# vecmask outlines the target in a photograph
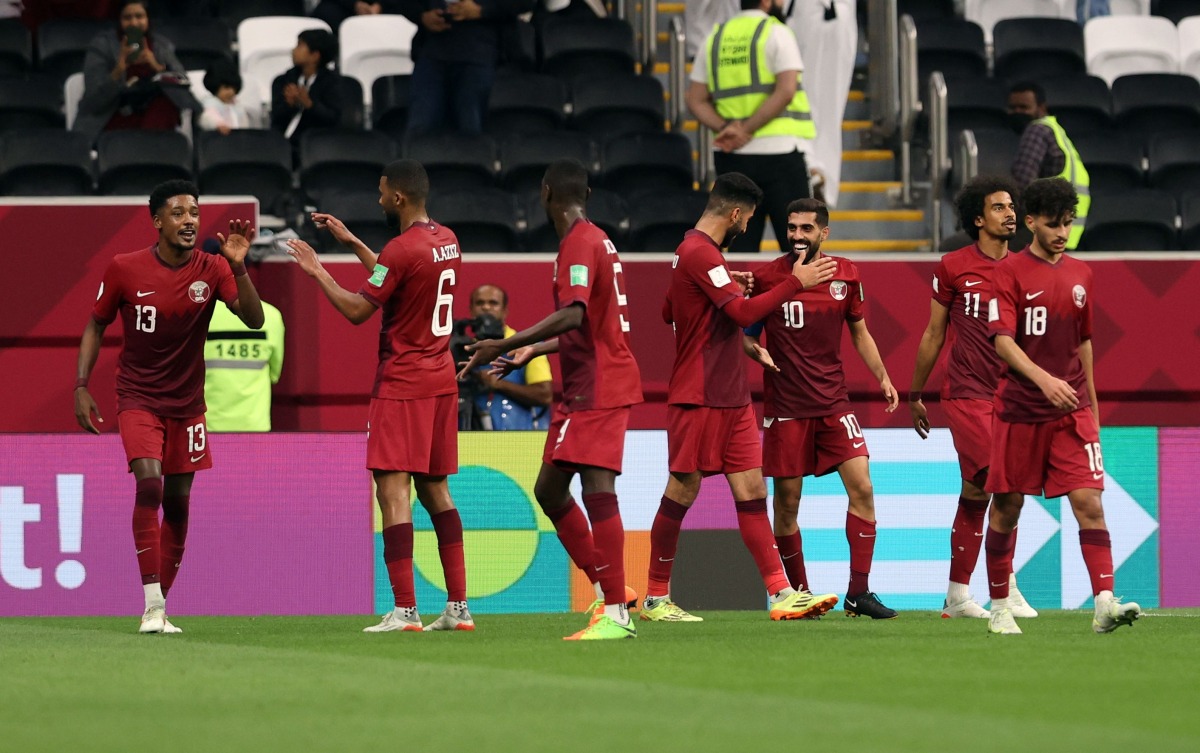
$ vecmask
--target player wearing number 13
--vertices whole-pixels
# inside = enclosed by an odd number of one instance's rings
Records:
[[[194,250],[199,228],[198,189],[190,182],[175,180],[158,185],[150,195],[149,208],[159,241],[146,249],[116,256],[108,266],[81,343],[74,398],[76,418],[83,430],[99,434],[92,418],[103,423],[87,385],[106,327],[120,315],[125,335],[117,369],[118,425],[130,469],[136,478],[133,537],[146,600],[139,633],[182,633],[167,619],[164,603],[181,565],[188,525],[189,496],[195,472],[212,467],[212,455],[206,438],[203,351],[209,322],[218,298],[250,328],[259,329],[265,320],[259,297],[245,269],[244,260],[255,231],[244,221],[230,221],[228,239],[219,234],[222,258]]]
[[[377,256],[335,217],[320,212],[312,215],[317,226],[326,229],[358,257],[371,274],[357,293],[342,288],[324,269],[311,246],[301,240],[288,241],[289,253],[309,276],[313,276],[335,309],[353,324],[362,324],[382,308],[378,366],[368,414],[367,468],[372,471],[382,517],[383,556],[396,606],[376,625],[363,629],[367,632],[475,629],[466,604],[466,579],[461,520],[450,495],[447,476],[457,472],[457,387],[450,349],[453,298],[461,263],[457,237],[447,228],[430,219],[425,206],[430,184],[424,167],[414,160],[400,160],[387,164],[379,181],[379,202],[389,226],[400,231]],[[447,606],[438,620],[423,628],[417,609],[413,565],[414,538],[410,500],[410,484],[430,516],[435,531],[448,594]]]
[[[1059,177],[1036,180],[1025,191],[1026,222],[1035,237],[1027,252],[1010,256],[996,268],[993,279],[994,296],[989,307],[989,333],[1007,369],[996,394],[992,449],[986,490],[993,494],[985,551],[992,606],[989,628],[992,633],[1020,634],[1008,602],[1014,532],[1025,495],[1067,496],[1080,528],[1080,544],[1095,598],[1094,631],[1105,634],[1140,617],[1137,603],[1122,604],[1113,596],[1114,572],[1111,545],[1101,502],[1104,472],[1099,439],[1098,405],[1093,374],[1092,323],[1092,272],[1086,264],[1065,254],[1078,198],[1072,185]]]

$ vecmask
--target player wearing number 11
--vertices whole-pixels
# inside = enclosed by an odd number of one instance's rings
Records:
[[[83,430],[100,433],[93,420],[104,422],[87,387],[106,327],[121,316],[125,339],[119,356],[116,382],[118,427],[136,487],[132,524],[134,542],[146,603],[139,633],[180,633],[166,616],[166,598],[180,568],[188,526],[189,498],[195,472],[212,467],[212,454],[206,439],[203,352],[209,322],[218,298],[251,329],[261,328],[265,318],[258,294],[243,265],[254,232],[247,221],[230,221],[228,239],[220,234],[220,257],[194,250],[199,229],[198,189],[191,182],[176,180],[157,185],[149,197],[149,209],[159,240],[148,248],[114,257],[106,269],[92,313],[81,342],[74,396],[76,418]]]
[[[450,496],[447,477],[457,472],[457,388],[454,365],[448,347],[452,326],[452,306],[461,260],[457,237],[447,228],[431,220],[425,206],[430,184],[424,167],[414,160],[398,160],[386,165],[379,182],[380,202],[387,224],[399,232],[377,256],[334,216],[315,212],[314,221],[355,254],[371,274],[357,293],[341,288],[324,268],[311,246],[301,240],[288,241],[288,252],[317,283],[335,308],[353,324],[362,324],[382,308],[379,361],[368,414],[367,466],[372,472],[382,517],[383,558],[393,592],[395,608],[363,632],[474,630],[474,623],[467,608],[462,522]],[[414,537],[410,499],[410,484],[430,516],[435,531],[448,597],[442,616],[424,628],[417,610],[413,566]]]

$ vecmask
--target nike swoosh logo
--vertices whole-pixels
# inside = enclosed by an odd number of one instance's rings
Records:
[[[785,555],[781,556],[782,561],[783,560],[788,560],[797,556],[798,556],[799,552],[788,555]]]
[[[864,442],[858,442],[853,444],[853,448],[856,449],[860,448],[866,443]]]
[[[974,536],[979,537],[983,537],[985,534],[981,532],[979,533],[974,533]]]
[[[849,606],[850,607],[855,608],[857,607],[857,603],[856,602],[849,599],[845,599],[845,605]]]
[[[658,558],[660,562],[672,562],[674,558],[664,558],[660,557]]]
[[[1007,582],[998,584],[994,583],[990,583],[990,586],[993,587],[998,588],[1008,584],[1007,583]]]
[[[149,547],[141,549],[137,550],[136,550],[135,554],[138,555],[150,550],[150,547]]]
[[[1107,578],[1111,578],[1114,576],[1111,574],[1100,574],[1099,577],[1101,579]]]
[[[606,564],[601,566],[597,566],[594,568],[596,572],[598,572],[604,569],[606,569],[611,566],[608,564]]]
[[[1094,480],[1099,480],[1103,478],[1105,473],[1101,472],[1099,473],[1093,473],[1092,475]]]
[[[202,453],[202,454],[198,456],[190,457],[190,462],[195,463],[205,457],[206,453]]]
[[[863,538],[872,538],[876,537],[876,534],[867,535],[860,532],[858,535]]]
[[[155,294],[156,291],[141,292],[140,290],[136,292],[136,297],[140,298]]]
[[[982,284],[982,280],[977,281],[965,281],[964,284],[965,287],[972,287],[979,284]]]
[[[1041,295],[1046,291],[1038,291],[1037,293],[1027,294],[1025,295],[1026,300],[1033,300]]]

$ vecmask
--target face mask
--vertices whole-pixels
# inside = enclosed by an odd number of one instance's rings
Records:
[[[1020,134],[1035,118],[1031,115],[1023,113],[1009,113],[1007,117],[1010,127]]]

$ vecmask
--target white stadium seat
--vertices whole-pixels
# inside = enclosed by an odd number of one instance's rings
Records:
[[[299,33],[309,29],[323,29],[330,32],[329,26],[321,19],[293,16],[263,16],[247,18],[238,25],[237,36],[239,67],[244,82],[248,79],[254,80],[268,105],[270,100],[272,83],[276,77],[293,67],[291,54],[296,45]]]
[[[1071,12],[1066,14],[1059,0],[965,0],[965,18],[978,24],[983,30],[986,44],[992,44],[992,28],[999,21],[1012,18],[1045,17],[1058,18],[1063,17],[1075,19],[1073,2]]]
[[[1178,31],[1181,72],[1194,77],[1200,80],[1200,16],[1190,16],[1181,20],[1178,25]]]
[[[1104,79],[1110,84],[1119,76],[1140,73],[1179,73],[1180,61],[1178,31],[1170,20],[1156,16],[1110,16],[1090,19],[1084,27],[1085,49],[1088,72]]]
[[[412,73],[411,42],[418,28],[412,22],[400,15],[354,15],[343,22],[339,30],[340,71],[343,75],[355,77],[362,85],[365,103],[369,107],[371,103],[371,87],[376,78],[389,75],[406,75]]]

